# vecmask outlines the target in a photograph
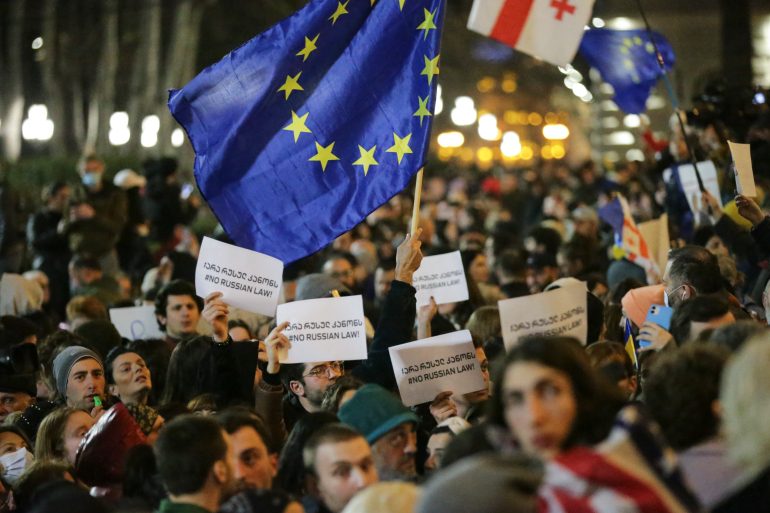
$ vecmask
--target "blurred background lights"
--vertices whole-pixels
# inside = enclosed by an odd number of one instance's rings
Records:
[[[455,106],[451,112],[451,119],[454,124],[458,126],[468,126],[473,125],[476,121],[478,113],[475,108],[473,99],[466,96],[460,96],[455,101]]]
[[[54,131],[54,123],[48,117],[47,106],[40,104],[33,104],[28,110],[28,117],[22,123],[22,136],[24,140],[46,141],[51,139]]]
[[[437,140],[440,147],[447,148],[457,148],[461,147],[465,143],[465,139],[462,133],[457,131],[452,131],[448,132],[445,132],[438,135]]]
[[[109,121],[110,125],[108,136],[110,144],[117,146],[126,144],[130,139],[129,118],[126,112],[119,111],[112,114]]]

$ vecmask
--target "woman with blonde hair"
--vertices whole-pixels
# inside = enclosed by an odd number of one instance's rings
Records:
[[[72,466],[75,466],[75,459],[80,442],[90,428],[94,425],[95,421],[89,414],[84,411],[68,407],[62,407],[52,412],[45,417],[39,427],[35,445],[35,461],[58,461],[65,462]]]
[[[735,492],[714,508],[714,513],[751,512],[755,513],[770,512],[770,423],[770,335],[764,333],[749,340],[743,348],[729,361],[723,373],[720,394],[724,430],[727,442],[728,456],[744,471],[734,487]]]

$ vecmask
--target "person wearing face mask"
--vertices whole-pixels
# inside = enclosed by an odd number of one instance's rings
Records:
[[[79,171],[83,187],[77,201],[71,204],[66,220],[60,225],[60,232],[67,237],[70,249],[73,254],[97,259],[104,273],[109,276],[115,276],[120,270],[116,250],[116,245],[128,218],[128,206],[125,192],[108,181],[104,179],[105,166],[102,160],[93,155],[85,158],[80,164]]]
[[[17,428],[13,426],[0,426],[0,473],[5,481],[14,486],[16,482],[26,469],[30,467],[34,459],[30,443],[26,436]]]

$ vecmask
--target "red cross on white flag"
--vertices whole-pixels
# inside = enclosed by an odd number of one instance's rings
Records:
[[[468,23],[468,28],[504,43],[516,49],[551,63],[563,66],[571,62],[576,53],[586,25],[591,17],[594,0],[475,0]]]

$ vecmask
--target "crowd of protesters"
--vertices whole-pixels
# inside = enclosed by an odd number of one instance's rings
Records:
[[[224,233],[198,233],[192,228],[204,208],[179,180],[173,159],[148,160],[142,170],[109,171],[96,155],[83,159],[69,181],[48,184],[40,208],[25,220],[14,210],[13,191],[3,185],[0,236],[0,512],[284,512],[381,513],[663,511],[770,512],[770,270],[770,219],[761,208],[770,184],[770,114],[766,113],[739,137],[751,142],[759,198],[733,197],[725,128],[717,119],[692,126],[687,147],[677,126],[647,162],[618,163],[611,171],[589,162],[574,170],[558,160],[482,173],[453,166],[426,175],[419,231],[406,234],[412,205],[409,194],[398,195],[325,250],[285,267],[281,302],[361,294],[367,322],[367,360],[280,364],[278,355],[291,343],[272,319],[228,306],[219,292],[200,298],[193,285],[199,240],[204,234],[228,241]],[[470,330],[485,388],[468,394],[441,393],[430,403],[407,409],[400,400],[388,350],[396,345],[463,329]],[[571,338],[533,336],[506,349],[497,302],[555,289],[576,280],[586,283],[588,336],[585,345]],[[615,245],[615,235],[596,213],[617,194],[624,195],[637,222],[668,214],[671,247],[666,268],[653,272],[636,264]],[[460,250],[469,290],[468,302],[417,307],[412,280],[424,257]],[[687,161],[691,150],[720,169],[722,199],[703,192],[700,211],[692,212],[679,184],[677,165]],[[109,308],[151,304],[164,338],[127,340],[110,322]],[[673,306],[670,330],[645,320],[651,304]],[[635,359],[627,344],[629,336],[648,341]]]

